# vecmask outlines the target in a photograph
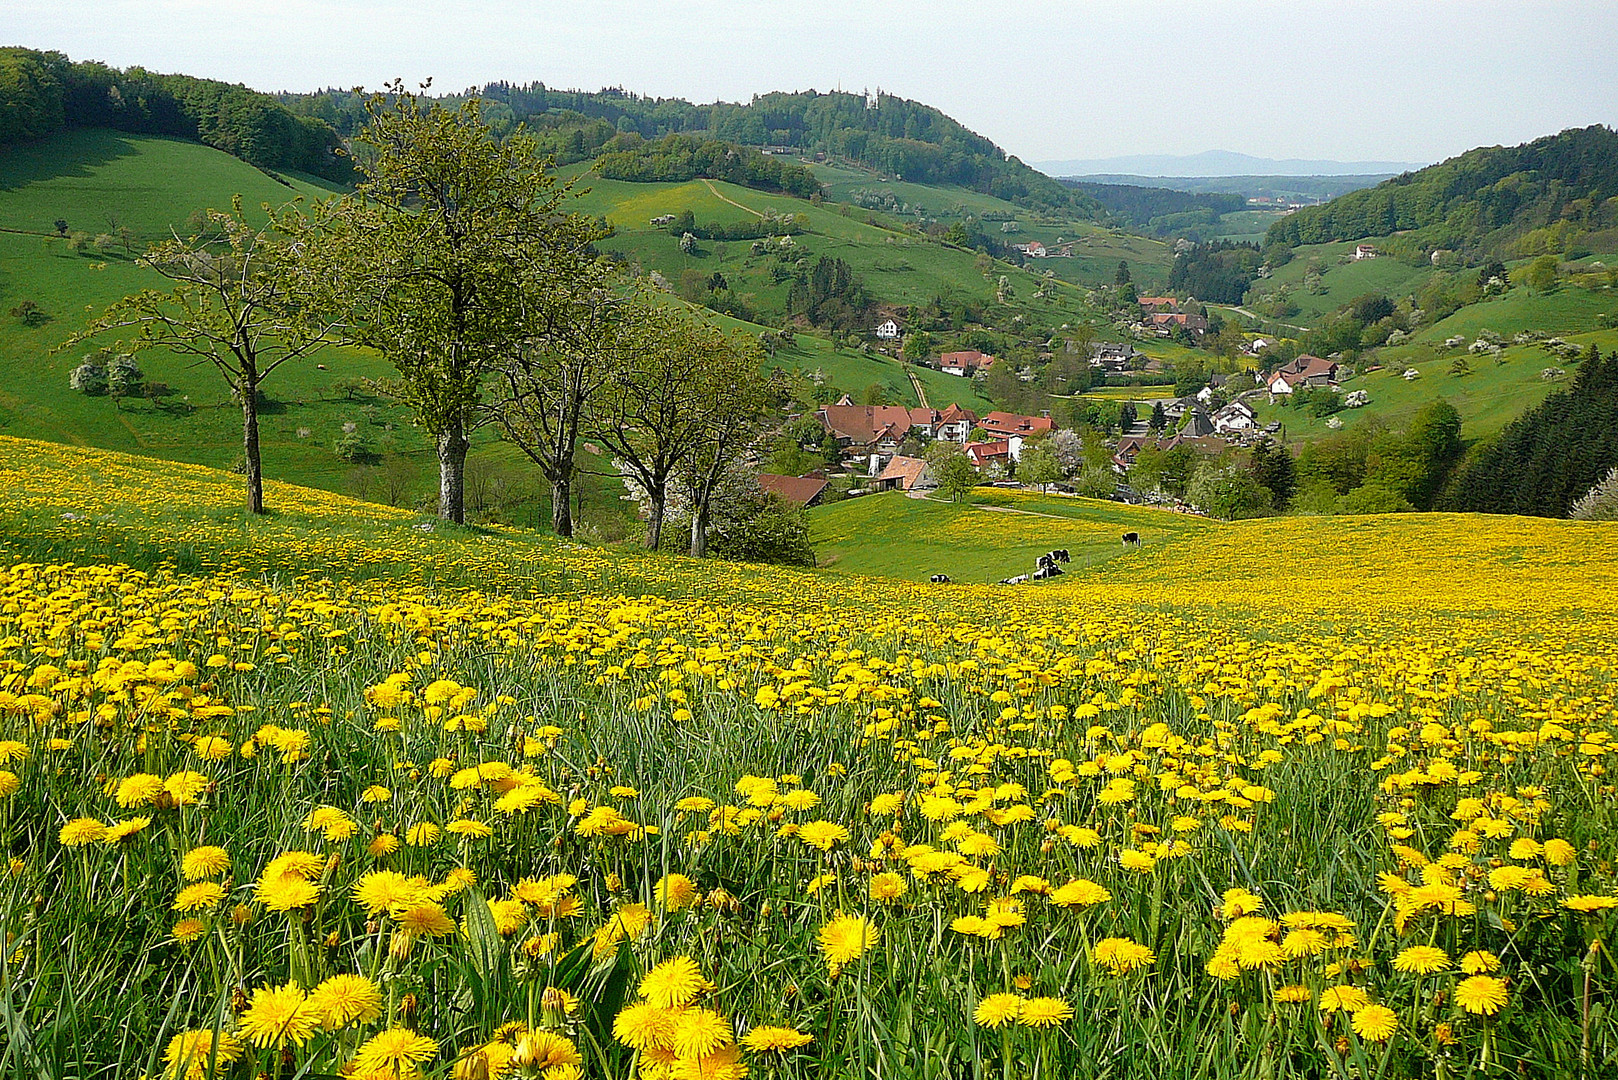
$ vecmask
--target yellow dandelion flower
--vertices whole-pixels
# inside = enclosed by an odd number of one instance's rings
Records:
[[[1020,995],[1009,993],[996,993],[985,996],[977,1005],[973,1017],[975,1023],[984,1027],[997,1028],[1016,1021],[1021,1014],[1025,1001]]]
[[[1071,1005],[1061,999],[1048,997],[1034,997],[1024,1002],[1016,1021],[1023,1026],[1041,1028],[1054,1027],[1072,1018],[1073,1012]]]
[[[1463,980],[1455,986],[1455,1001],[1468,1012],[1477,1015],[1492,1015],[1506,1004],[1508,997],[1506,984],[1502,979],[1488,975],[1478,974]]]
[[[879,929],[865,917],[839,913],[820,929],[818,936],[819,947],[830,969],[835,972],[845,965],[859,958],[879,940]]]
[[[707,984],[697,962],[688,956],[678,956],[657,965],[649,971],[640,984],[639,993],[653,1005],[663,1009],[675,1010],[690,1005]]]
[[[260,1048],[279,1048],[286,1045],[301,1046],[312,1036],[320,1020],[319,1015],[308,1005],[304,991],[292,982],[280,987],[267,986],[256,988],[239,1020],[239,1032],[253,1045]]]
[[[380,1018],[384,1001],[379,987],[366,977],[350,974],[339,974],[324,980],[311,991],[308,998],[309,1007],[319,1016],[322,1028],[330,1030],[357,1024],[370,1023]]]
[[[428,1061],[438,1053],[437,1041],[406,1028],[396,1027],[383,1031],[372,1037],[359,1047],[354,1059],[355,1070],[360,1074],[375,1073],[387,1076],[399,1076],[414,1072],[417,1066]]]
[[[231,861],[228,853],[224,848],[215,846],[202,846],[191,849],[182,858],[182,875],[189,881],[217,877],[229,871],[231,867]]]
[[[1398,1029],[1398,1020],[1394,1010],[1382,1005],[1373,1004],[1363,1007],[1354,1013],[1352,1022],[1353,1030],[1363,1038],[1379,1042],[1387,1041]]]
[[[1400,972],[1426,975],[1446,970],[1449,965],[1449,958],[1443,949],[1432,946],[1416,945],[1402,950],[1393,961],[1394,968]]]
[[[760,1026],[752,1029],[739,1042],[744,1049],[754,1053],[782,1052],[806,1045],[813,1041],[813,1036],[790,1027],[768,1026]]]

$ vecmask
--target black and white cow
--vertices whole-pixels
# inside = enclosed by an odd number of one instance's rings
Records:
[[[951,581],[950,577],[945,574],[935,574],[931,576],[930,582],[935,583],[950,583]]]

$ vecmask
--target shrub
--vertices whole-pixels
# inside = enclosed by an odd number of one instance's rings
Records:
[[[1577,520],[1594,521],[1618,521],[1618,467],[1614,467],[1607,475],[1575,502],[1569,512],[1569,517]]]
[[[85,356],[82,363],[71,372],[69,380],[71,389],[89,396],[99,396],[108,393],[108,373],[106,365],[99,355]]]
[[[126,355],[117,355],[107,366],[107,390],[113,397],[136,396],[140,394],[144,377],[143,373],[132,356]]]
[[[763,493],[747,508],[752,512],[739,514],[710,537],[710,551],[725,559],[788,565],[814,566],[815,562],[814,550],[809,540],[809,527],[805,509],[769,493]]]
[[[345,432],[339,436],[334,445],[334,452],[339,459],[350,464],[373,464],[381,460],[375,444],[362,432],[355,430]]]
[[[1252,474],[1244,469],[1224,468],[1208,465],[1200,469],[1187,486],[1186,498],[1196,507],[1209,515],[1226,520],[1233,520],[1269,516],[1273,511],[1273,497],[1269,489],[1260,484]]]

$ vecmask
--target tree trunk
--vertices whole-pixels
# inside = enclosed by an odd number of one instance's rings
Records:
[[[552,500],[552,530],[558,537],[571,538],[573,534],[573,522],[571,505],[572,489],[571,477],[567,474],[572,470],[567,470],[553,481]]]
[[[707,540],[708,511],[705,500],[697,509],[693,515],[690,548],[690,556],[700,558],[706,556],[708,547]]]
[[[646,550],[655,551],[659,548],[666,496],[661,489],[650,492],[651,502],[646,545]]]
[[[465,523],[464,500],[464,477],[465,461],[470,444],[461,421],[457,420],[438,437],[437,444],[440,472],[439,518],[459,524]]]
[[[262,469],[257,412],[257,380],[245,377],[240,384],[243,414],[244,452],[247,504],[250,514],[264,514]]]

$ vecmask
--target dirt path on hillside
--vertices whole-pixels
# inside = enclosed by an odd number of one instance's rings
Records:
[[[919,407],[925,409],[930,408],[924,389],[917,375],[912,371],[906,371],[907,375],[916,394],[918,399]]]
[[[700,178],[714,196],[722,201],[757,217],[761,218],[765,216],[762,212],[754,210],[735,201],[720,193],[711,181],[705,178]]]

